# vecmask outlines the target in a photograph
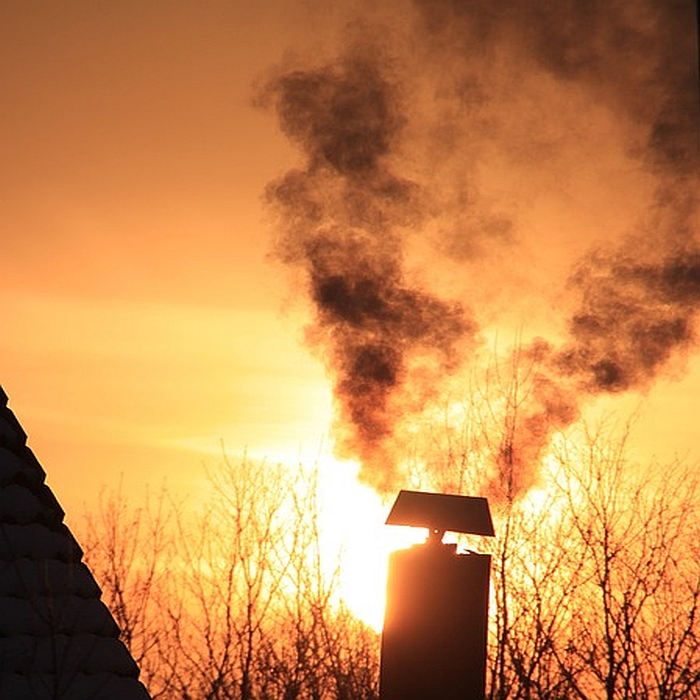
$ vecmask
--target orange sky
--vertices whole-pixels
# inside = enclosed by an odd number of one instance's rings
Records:
[[[303,309],[280,266],[267,260],[272,227],[261,197],[266,184],[300,161],[296,149],[282,136],[273,114],[252,107],[253,83],[290,51],[306,56],[333,42],[343,12],[323,10],[303,0],[243,2],[11,2],[0,7],[2,173],[0,237],[1,381],[57,496],[69,512],[93,501],[100,485],[116,485],[122,477],[128,489],[166,482],[187,490],[202,477],[202,463],[216,464],[222,439],[229,453],[311,461],[327,441],[331,389],[322,364],[302,346]],[[567,93],[540,79],[521,83],[510,109],[525,116],[535,103],[550,100],[557,119],[504,126],[505,142],[521,151],[505,153],[487,143],[471,154],[483,163],[478,176],[484,203],[517,219],[523,237],[516,263],[503,264],[503,248],[473,271],[474,301],[485,329],[507,342],[522,328],[526,335],[547,331],[569,264],[592,242],[632,227],[651,190],[648,178],[626,151],[620,133],[636,128],[572,88]],[[700,364],[697,357],[672,380],[661,379],[641,402],[637,436],[646,453],[668,459],[676,453],[700,460],[699,426]],[[455,261],[441,267],[434,252],[426,252],[425,279],[445,294],[463,294],[466,286]],[[635,397],[602,402],[626,412],[639,400]],[[438,176],[458,182],[460,169],[448,162]],[[406,159],[423,163],[417,150]]]
[[[177,480],[201,469],[201,451],[218,453],[222,437],[235,454],[246,445],[257,453],[268,447],[275,456],[303,445],[315,451],[323,433],[328,394],[321,369],[297,343],[298,325],[280,317],[285,288],[264,258],[267,250],[260,199],[264,184],[289,163],[290,151],[271,118],[250,106],[251,82],[308,23],[300,7],[278,3],[208,3],[206,8],[189,2],[93,4],[3,3],[0,42],[4,104],[0,127],[3,133],[2,312],[8,328],[0,340],[4,387],[61,499],[74,504],[73,493],[116,481],[121,472],[127,482]]]

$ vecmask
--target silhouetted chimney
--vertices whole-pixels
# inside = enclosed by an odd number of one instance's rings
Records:
[[[487,501],[482,498],[408,491],[401,491],[387,519],[387,524],[428,527],[429,535],[426,543],[395,552],[390,556],[386,606],[381,651],[380,700],[483,700],[485,692],[490,556],[473,552],[459,554],[455,544],[442,544],[443,534],[448,531],[494,536],[494,532]]]

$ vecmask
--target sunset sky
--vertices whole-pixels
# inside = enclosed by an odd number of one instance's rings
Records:
[[[479,322],[481,347],[506,347],[518,336],[565,343],[570,271],[592,246],[610,244],[642,229],[653,238],[654,201],[667,167],[642,156],[656,115],[622,94],[623,80],[648,78],[645,65],[626,67],[622,77],[597,83],[596,74],[554,69],[512,27],[528,19],[515,4],[514,17],[472,52],[452,50],[462,17],[425,17],[409,3],[377,2],[372,10],[298,0],[53,2],[9,0],[0,7],[0,59],[2,163],[0,380],[56,495],[69,513],[95,501],[100,487],[123,483],[129,493],[165,483],[184,492],[198,488],[206,465],[216,465],[223,450],[279,460],[311,462],[330,451],[331,381],[320,352],[304,346],[304,328],[313,314],[306,299],[304,267],[288,267],[270,256],[281,218],[292,215],[264,201],[265,186],[313,158],[300,127],[286,124],[286,137],[274,111],[286,88],[279,80],[290,65],[308,73],[328,65],[365,31],[386,41],[386,64],[406,112],[399,151],[384,168],[425,191],[425,238],[414,232],[404,258],[412,276],[439,298],[460,301]],[[638,409],[635,444],[644,458],[700,460],[700,360],[690,342],[639,389],[586,399],[583,412],[613,411],[622,419]],[[614,32],[600,31],[595,15],[574,18],[576,42],[589,31],[603,55]],[[692,65],[692,22],[680,22],[691,38],[671,36]],[[627,22],[643,34],[650,27],[649,3]],[[677,84],[652,88],[670,102]],[[595,70],[619,68],[619,53]],[[690,211],[687,225],[697,232],[697,211]],[[630,43],[629,55],[637,61],[639,47]],[[425,42],[416,26],[425,22]]]
[[[3,3],[2,16],[3,153],[2,308],[8,330],[2,334],[3,385],[61,499],[71,505],[102,483],[113,485],[122,473],[126,482],[184,482],[201,468],[202,453],[220,453],[221,438],[235,455],[243,449],[277,458],[304,450],[313,455],[324,433],[329,400],[322,369],[298,344],[299,322],[284,318],[285,285],[265,258],[269,246],[260,202],[264,184],[288,164],[292,155],[271,117],[251,107],[252,81],[309,27],[303,8],[279,3],[66,3]]]

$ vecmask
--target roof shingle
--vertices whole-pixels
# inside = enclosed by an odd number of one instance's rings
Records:
[[[139,669],[119,637],[119,628],[101,599],[101,590],[82,559],[83,552],[63,520],[64,511],[45,482],[45,472],[26,443],[26,434],[7,404],[7,396],[0,386],[0,699],[5,700],[150,700],[150,696],[138,679]]]

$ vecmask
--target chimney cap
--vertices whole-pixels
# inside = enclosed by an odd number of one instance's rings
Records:
[[[401,490],[398,495],[386,520],[386,524],[429,528],[432,531],[447,531],[488,536],[495,535],[487,499],[482,497],[476,497],[405,490]]]

